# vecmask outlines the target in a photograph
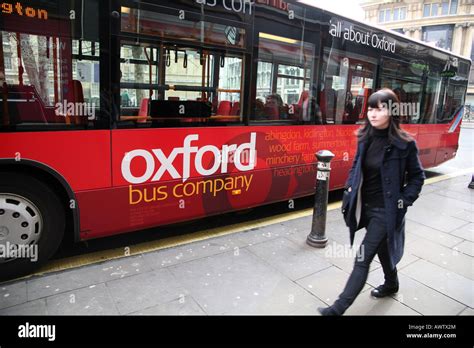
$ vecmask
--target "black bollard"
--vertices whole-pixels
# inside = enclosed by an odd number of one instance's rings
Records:
[[[313,214],[313,218],[311,232],[307,238],[307,244],[313,247],[322,248],[326,246],[328,240],[325,234],[328,198],[329,180],[331,168],[330,167],[330,163],[334,156],[334,154],[327,150],[321,150],[316,153],[316,157],[318,161],[317,168],[317,174],[315,198],[315,202]]]
[[[474,174],[472,174],[472,176],[470,184],[468,186],[469,189],[474,189]]]

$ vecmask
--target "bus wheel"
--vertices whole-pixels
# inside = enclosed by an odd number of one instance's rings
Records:
[[[28,274],[43,264],[55,253],[63,238],[65,226],[65,217],[64,208],[58,197],[48,185],[32,177],[18,173],[0,173],[0,279],[3,280]]]

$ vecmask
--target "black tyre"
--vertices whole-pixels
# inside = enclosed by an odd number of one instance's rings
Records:
[[[41,181],[27,175],[19,173],[0,173],[0,280],[4,280],[25,275],[33,271],[45,263],[56,252],[63,238],[65,227],[65,208],[55,192],[47,185]]]

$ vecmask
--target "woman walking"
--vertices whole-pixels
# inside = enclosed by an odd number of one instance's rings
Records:
[[[357,152],[346,185],[343,198],[342,210],[346,224],[349,228],[351,245],[353,244],[355,232],[365,227],[367,232],[361,244],[360,257],[356,258],[353,270],[343,291],[332,306],[317,309],[323,315],[342,315],[354,301],[363,288],[368,276],[369,267],[374,257],[378,255],[384,274],[385,282],[371,291],[372,296],[379,298],[398,292],[399,286],[396,266],[403,254],[405,216],[407,209],[419,196],[425,177],[424,172],[418,157],[418,151],[415,140],[400,128],[400,116],[390,112],[400,110],[399,99],[391,89],[382,89],[372,94],[368,101],[368,118],[364,127],[359,130]]]

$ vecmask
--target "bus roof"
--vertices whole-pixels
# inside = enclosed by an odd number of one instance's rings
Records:
[[[467,61],[472,62],[470,58],[452,52],[438,47],[429,45],[427,43],[417,39],[410,38],[404,35],[393,30],[388,29],[372,23],[368,24],[359,20],[355,18],[342,15],[333,12],[329,10],[314,4],[309,0],[296,0],[298,3],[309,6],[315,8],[327,13],[352,21],[356,22],[361,25],[379,30],[406,40],[416,43],[425,47],[433,49],[449,55],[457,57]]]

